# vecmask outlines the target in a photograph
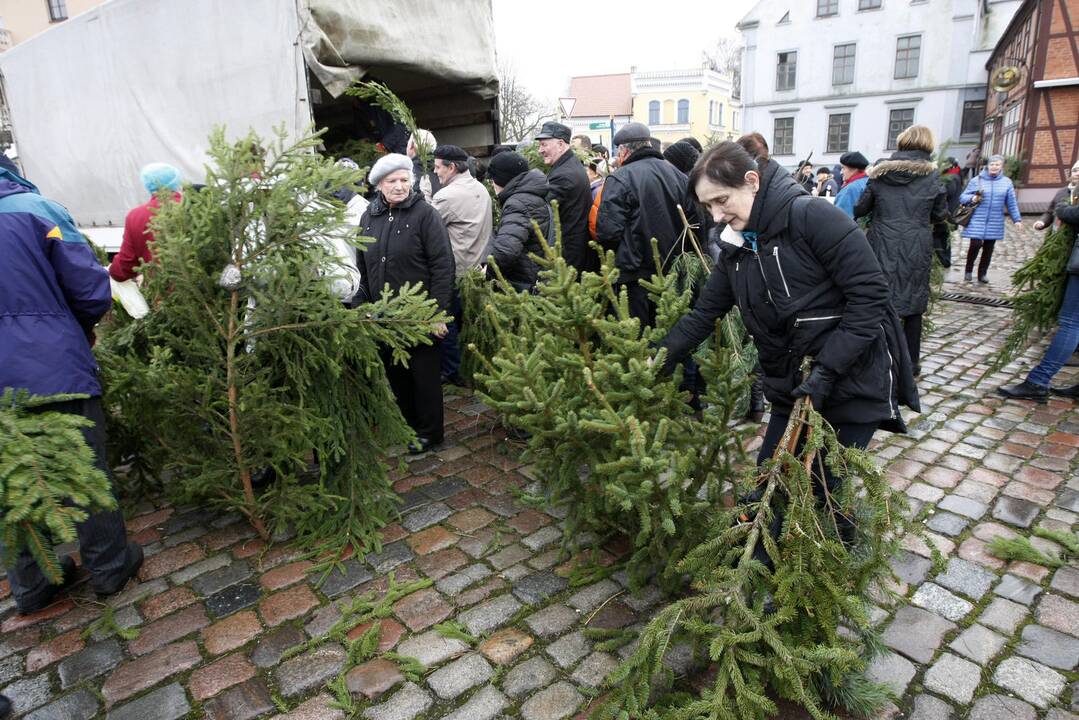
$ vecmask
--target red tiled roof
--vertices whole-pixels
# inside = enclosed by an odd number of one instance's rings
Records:
[[[630,73],[571,77],[568,96],[577,98],[570,117],[604,116],[613,115],[632,116],[632,103]]]

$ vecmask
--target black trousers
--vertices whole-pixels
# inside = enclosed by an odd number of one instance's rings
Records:
[[[903,329],[912,363],[917,370],[920,365],[920,350],[923,325],[923,314],[905,316],[901,318]]]
[[[655,324],[656,307],[650,298],[646,289],[639,285],[638,281],[631,281],[620,285],[626,289],[628,298],[629,311],[631,316],[637,318],[640,322],[641,328],[652,328]]]
[[[443,399],[440,373],[441,359],[440,343],[436,341],[434,345],[419,345],[410,350],[408,367],[392,362],[392,353],[388,350],[382,350],[382,358],[390,385],[403,416],[418,437],[437,443],[443,440]]]
[[[122,513],[117,509],[92,514],[76,526],[82,565],[90,572],[92,585],[96,587],[110,587],[124,573],[127,557],[127,535]],[[47,404],[36,408],[30,412],[45,412],[50,411],[80,415],[92,421],[94,425],[81,429],[84,439],[94,453],[95,465],[111,479],[112,475],[107,463],[105,420],[100,398],[92,397]],[[50,583],[28,551],[23,550],[8,573],[11,590],[19,604],[33,604]]]
[[[447,324],[447,333],[440,343],[441,367],[441,375],[453,379],[457,378],[461,363],[461,351],[458,340],[462,324],[462,316],[460,290],[454,289],[451,299],[449,313],[453,316],[453,320]]]
[[[978,279],[985,277],[991,261],[996,240],[982,240],[971,238],[966,261],[965,272],[970,275],[973,271],[974,263],[981,250],[981,258],[978,265]]]

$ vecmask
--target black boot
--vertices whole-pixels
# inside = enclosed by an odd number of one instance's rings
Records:
[[[127,544],[125,566],[122,574],[107,585],[93,587],[99,598],[103,598],[120,592],[131,578],[135,576],[143,563],[144,555],[141,545],[132,541]]]
[[[12,706],[11,701],[5,696],[0,694],[0,720],[3,720],[11,715]]]
[[[69,556],[61,556],[59,560],[63,578],[61,584],[57,585],[47,584],[35,597],[16,599],[16,604],[20,615],[30,615],[49,607],[64,590],[74,582],[77,571],[75,561]],[[0,718],[4,717],[3,713],[0,713]]]
[[[1050,392],[1054,395],[1074,399],[1079,399],[1079,384],[1066,387],[1058,388],[1050,388]]]
[[[1040,404],[1046,404],[1049,394],[1049,388],[1033,384],[1029,380],[1025,380],[1017,385],[1002,387],[998,389],[998,393],[1006,398],[1017,399],[1032,400]]]
[[[750,401],[746,416],[747,419],[755,423],[762,422],[766,407],[762,381],[758,375],[752,382],[750,396]]]

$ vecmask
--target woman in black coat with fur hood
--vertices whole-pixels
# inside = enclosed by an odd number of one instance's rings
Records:
[[[946,190],[941,182],[936,164],[930,159],[934,146],[933,134],[927,127],[915,125],[902,132],[897,139],[898,150],[887,160],[879,162],[867,171],[869,178],[867,187],[855,208],[855,218],[872,215],[867,236],[890,287],[892,304],[901,319],[915,375],[920,374],[920,342],[922,330],[922,317],[928,306],[933,250],[933,226],[946,220],[948,215]]]

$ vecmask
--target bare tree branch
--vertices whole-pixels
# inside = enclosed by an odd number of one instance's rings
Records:
[[[503,62],[499,64],[500,88],[499,96],[500,133],[503,142],[517,142],[531,138],[546,118],[551,114],[545,104],[520,84],[515,68],[509,62]]]
[[[738,39],[727,36],[720,36],[711,49],[704,52],[705,59],[712,70],[731,76],[733,83],[733,93],[735,97],[740,97],[742,62],[744,48]]]

